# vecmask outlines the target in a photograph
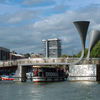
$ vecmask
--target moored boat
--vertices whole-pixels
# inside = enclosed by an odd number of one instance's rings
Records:
[[[66,80],[66,75],[63,68],[48,66],[33,66],[33,79],[32,77],[34,83],[35,82],[44,82],[57,81],[62,81]]]
[[[2,77],[1,75],[1,80],[14,80],[14,78],[12,76],[4,75]]]

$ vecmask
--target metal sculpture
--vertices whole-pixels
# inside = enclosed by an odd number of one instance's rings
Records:
[[[87,60],[89,60],[90,54],[90,53],[92,49],[95,45],[100,39],[100,31],[96,30],[92,30],[90,34],[90,41],[88,51]]]
[[[85,48],[85,44],[87,33],[88,27],[90,22],[88,21],[77,21],[75,22],[74,23],[74,24],[76,27],[79,33],[81,39],[82,47],[82,53],[80,58],[78,59],[80,60],[76,60],[78,61],[71,63],[73,64],[77,64],[84,56]]]
[[[78,58],[80,59],[74,62],[70,64],[72,65],[73,64],[76,64],[80,62],[84,56],[85,50],[85,43],[87,34],[88,28],[90,22],[88,21],[77,21],[75,22],[74,23],[74,24],[76,27],[79,33],[81,39],[82,49],[82,53],[80,58]],[[90,36],[90,41],[88,50],[87,59],[88,60],[89,60],[90,54],[90,53],[92,49],[95,45],[100,39],[100,31],[96,30],[92,30],[94,31],[91,31]]]

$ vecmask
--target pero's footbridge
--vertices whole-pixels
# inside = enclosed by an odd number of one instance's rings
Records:
[[[92,78],[94,74],[95,80],[97,79],[100,80],[100,58],[92,58],[88,60],[84,59],[81,60],[78,64],[73,66],[74,65],[69,65],[72,63],[78,60],[80,58],[31,58],[29,59],[23,59],[17,60],[5,61],[1,61],[0,64],[0,75],[2,75],[4,73],[9,73],[7,74],[14,72],[15,74],[15,81],[19,81],[24,82],[26,81],[26,74],[32,67],[32,66],[36,65],[34,66],[48,66],[55,67],[59,65],[64,65],[62,66],[64,67],[69,68],[69,73],[70,73],[69,77],[82,77],[81,80],[83,77],[83,75],[85,75],[84,77],[89,77],[91,76],[85,73],[90,73],[92,76]],[[77,76],[79,72],[84,74],[80,75],[82,74],[79,74],[79,76]],[[63,67],[61,66],[59,66],[59,67]],[[73,80],[72,78],[70,79]],[[97,72],[96,70],[97,68]],[[87,65],[89,66],[86,66]],[[94,66],[91,66],[92,65]]]
[[[30,58],[28,59],[24,59],[16,60],[4,61],[0,61],[0,67],[11,67],[21,65],[27,66],[28,65],[69,65],[69,64],[74,62],[80,58]],[[92,58],[88,60],[84,59],[83,59],[78,63],[81,64],[100,64],[100,58]]]

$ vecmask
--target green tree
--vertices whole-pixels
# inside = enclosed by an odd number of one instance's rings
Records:
[[[100,57],[100,40],[94,47],[91,52],[90,57],[96,58],[97,56],[97,58]]]
[[[65,58],[69,56],[65,54],[64,54],[60,57]]]
[[[86,47],[84,57],[85,59],[87,57],[88,49]],[[80,51],[77,55],[77,57],[80,57],[82,52]]]
[[[90,57],[95,58],[96,58],[100,57],[100,40],[94,47],[91,51],[90,56]],[[88,57],[87,56],[88,50],[86,47],[85,52],[84,58]],[[81,50],[77,55],[77,57],[80,57],[81,55]]]
[[[31,56],[29,55],[31,54],[27,53],[23,55],[26,57],[24,58],[27,58]]]

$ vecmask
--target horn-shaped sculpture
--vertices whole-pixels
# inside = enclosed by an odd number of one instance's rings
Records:
[[[88,21],[77,21],[75,22],[74,23],[74,24],[76,27],[79,33],[81,39],[82,47],[82,52],[81,56],[79,60],[71,64],[75,64],[79,62],[84,56],[85,48],[85,44],[86,38],[88,27],[90,22]]]
[[[96,30],[92,30],[94,31],[91,31],[90,36],[90,40],[89,47],[88,51],[87,60],[89,60],[90,54],[90,53],[92,49],[95,45],[100,39],[100,31]]]

